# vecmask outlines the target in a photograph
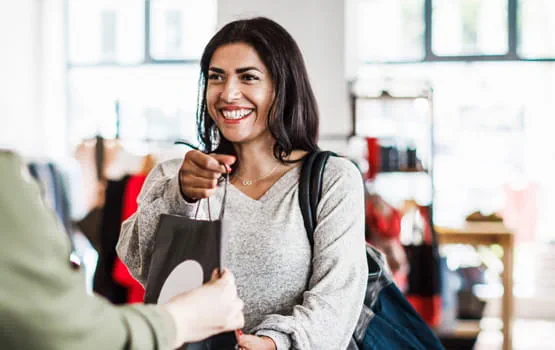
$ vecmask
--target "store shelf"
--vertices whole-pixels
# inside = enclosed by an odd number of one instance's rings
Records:
[[[448,335],[451,336],[461,338],[475,338],[480,333],[481,329],[479,320],[457,320],[456,326]]]
[[[473,349],[481,332],[480,321],[476,320],[457,320],[457,322],[453,328],[448,330],[438,330],[437,334],[446,350],[450,350]]]

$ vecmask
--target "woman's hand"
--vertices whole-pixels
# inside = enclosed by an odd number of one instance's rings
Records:
[[[217,182],[220,176],[231,170],[231,165],[237,160],[234,156],[219,154],[206,154],[195,150],[191,150],[185,154],[184,160],[179,171],[179,182],[182,195],[186,198],[193,200],[210,197],[215,191],[217,187]]]
[[[251,335],[245,334],[238,337],[238,341],[239,349],[244,350],[276,350],[276,346],[274,342],[270,337],[262,336]]]

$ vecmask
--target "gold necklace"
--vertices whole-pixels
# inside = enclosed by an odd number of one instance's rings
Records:
[[[278,163],[266,174],[256,179],[245,179],[240,176],[237,174],[233,175],[236,176],[240,181],[241,179],[241,184],[244,186],[250,186],[257,182],[258,182],[267,178],[274,173],[274,172],[280,164]]]

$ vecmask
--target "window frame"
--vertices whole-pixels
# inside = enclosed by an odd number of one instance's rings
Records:
[[[433,0],[424,0],[424,44],[425,48],[424,53],[424,58],[420,60],[406,60],[384,61],[377,62],[375,61],[365,61],[364,64],[408,64],[413,63],[436,62],[487,61],[515,61],[538,62],[551,62],[555,61],[555,57],[543,57],[533,58],[523,57],[518,54],[518,0],[507,0],[508,18],[508,28],[507,33],[508,49],[507,53],[498,55],[438,55],[434,53],[432,47],[433,29]]]
[[[83,67],[134,67],[146,65],[181,65],[185,64],[198,65],[201,59],[157,59],[152,57],[151,52],[151,36],[150,32],[151,18],[151,0],[144,0],[144,55],[142,61],[135,63],[100,62],[90,63],[74,63],[67,60],[67,69]],[[66,53],[69,53],[69,5],[69,1],[76,1],[74,0],[65,0],[64,5],[64,21],[66,37]]]

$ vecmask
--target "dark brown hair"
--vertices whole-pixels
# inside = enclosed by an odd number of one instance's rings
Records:
[[[224,138],[209,115],[207,108],[206,95],[208,71],[211,59],[215,51],[223,45],[240,42],[245,43],[254,48],[269,71],[274,84],[275,99],[269,109],[268,124],[269,130],[276,141],[274,152],[275,157],[282,161],[296,149],[310,152],[318,149],[317,143],[319,123],[319,114],[317,104],[309,80],[305,64],[300,49],[292,37],[282,26],[271,20],[263,17],[235,21],[226,25],[216,33],[207,45],[201,59],[201,73],[199,83],[199,102],[197,112],[197,125],[199,138],[205,152],[212,152],[228,154],[235,154],[232,144]]]

